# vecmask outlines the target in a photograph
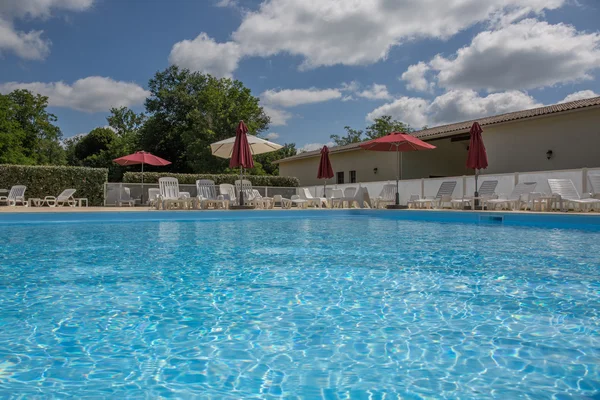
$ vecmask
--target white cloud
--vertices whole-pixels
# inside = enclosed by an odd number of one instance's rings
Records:
[[[331,147],[335,145],[332,141],[327,143],[310,143],[306,144],[298,149],[296,153],[300,153],[309,151],[320,150],[325,144],[329,147]]]
[[[375,109],[367,115],[367,120],[372,121],[385,115],[389,115],[397,119],[414,127],[419,127],[427,124],[427,113],[428,101],[421,98],[414,98],[403,96],[390,103],[385,104]]]
[[[556,84],[593,79],[591,72],[600,67],[600,33],[580,33],[572,26],[564,24],[553,25],[533,19],[528,19],[493,31],[485,31],[478,34],[469,45],[459,50],[453,58],[446,58],[438,55],[430,62],[430,66],[438,72],[437,77],[438,85],[447,88],[501,90],[518,90],[551,86]]]
[[[429,91],[433,89],[434,83],[427,80],[425,76],[430,69],[429,65],[423,62],[419,62],[418,64],[412,65],[408,67],[406,71],[402,74],[400,79],[407,82],[406,87],[409,90],[419,91],[424,92]]]
[[[274,132],[269,132],[265,137],[266,139],[271,140],[275,140],[279,138],[280,136],[279,134]]]
[[[360,86],[359,82],[355,81],[350,81],[352,82],[346,82],[342,83],[341,88],[342,91],[347,92],[355,92],[359,90]]]
[[[51,83],[35,82],[28,83],[10,82],[0,84],[0,93],[7,93],[17,89],[26,89],[49,97],[49,106],[63,107],[86,112],[95,112],[108,111],[111,107],[132,106],[142,104],[151,93],[136,84],[130,82],[116,81],[108,77],[92,76],[75,81],[72,85],[60,81]]]
[[[343,97],[342,97],[341,101],[344,102],[358,100],[356,99],[351,95],[347,95]]]
[[[511,91],[490,94],[485,97],[481,97],[473,90],[452,90],[430,101],[420,98],[403,97],[377,108],[367,115],[367,120],[371,121],[384,115],[390,115],[394,118],[409,124],[415,128],[419,128],[425,125],[434,126],[473,119],[543,106],[530,96],[520,91]]]
[[[268,90],[261,94],[260,98],[267,103],[275,106],[290,107],[307,104],[323,102],[341,98],[343,93],[338,89],[323,89],[312,88],[308,89],[287,89],[275,91],[276,90]]]
[[[177,43],[173,46],[169,58],[170,64],[174,64],[192,70],[210,74],[219,77],[231,77],[233,72],[237,68],[241,55],[239,46],[235,42],[218,43],[211,38],[205,33],[201,33],[193,40],[184,40]]]
[[[584,91],[579,91],[568,95],[562,100],[558,103],[565,103],[573,101],[586,99],[600,96],[600,95],[596,93],[591,90],[582,90]]]
[[[292,114],[284,110],[279,109],[266,105],[262,108],[270,118],[272,126],[283,126],[287,125],[287,121],[292,118]]]
[[[387,0],[265,0],[256,11],[246,13],[242,23],[232,37],[241,46],[246,54],[265,57],[280,53],[286,53],[303,57],[303,68],[340,64],[351,65],[367,65],[385,59],[391,48],[413,38],[447,38],[477,23],[485,22],[506,23],[525,16],[561,7],[567,0],[431,0],[409,1]]]
[[[359,96],[371,100],[388,100],[392,98],[392,97],[388,91],[386,85],[374,83],[371,87],[356,94]]]
[[[43,31],[35,30],[27,32],[18,31],[14,26],[14,20],[28,18],[38,18],[45,19],[50,17],[53,9],[61,9],[71,11],[83,11],[90,8],[93,4],[94,0],[4,0],[0,2],[0,53],[5,52],[10,52],[14,53],[21,58],[31,60],[42,60],[46,58],[50,52],[51,40],[43,38]]]

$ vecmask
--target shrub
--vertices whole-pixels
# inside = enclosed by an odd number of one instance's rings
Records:
[[[8,189],[14,185],[24,185],[28,187],[25,193],[26,198],[43,198],[46,196],[58,196],[64,189],[71,188],[76,189],[75,197],[88,198],[89,205],[103,205],[104,183],[107,182],[107,169],[103,168],[96,168],[61,166],[34,166],[12,165],[0,165],[0,187]]]
[[[239,179],[239,175],[227,174],[187,174],[146,172],[144,175],[144,183],[158,183],[158,179],[162,177],[172,177],[177,178],[180,184],[195,184],[196,180],[203,179],[213,180],[217,185],[224,183],[234,184],[235,180]],[[256,176],[250,175],[243,178],[251,181],[254,186],[285,187],[299,187],[299,180],[295,177],[269,176]],[[140,172],[126,172],[123,178],[123,182],[130,183],[140,183],[142,176]]]

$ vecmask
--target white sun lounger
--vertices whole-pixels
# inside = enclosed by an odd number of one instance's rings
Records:
[[[495,209],[499,206],[508,208],[514,210],[520,210],[523,204],[527,203],[529,200],[529,196],[533,191],[538,183],[535,182],[519,182],[514,188],[512,192],[508,195],[500,194],[496,199],[482,199],[482,207],[489,209]]]
[[[197,180],[196,183],[197,192],[197,196],[196,201],[198,206],[203,209],[207,209],[211,207],[216,209],[221,208],[227,209],[229,205],[229,200],[227,200],[222,196],[218,195],[214,181],[210,180]]]
[[[324,207],[323,206],[327,207],[327,199],[323,197],[313,197],[308,188],[301,188],[300,193],[300,197],[305,200],[307,200],[309,206],[314,205],[320,208]]]
[[[561,211],[568,211],[570,205],[582,211],[590,211],[591,209],[600,207],[600,199],[590,198],[582,198],[573,183],[570,179],[548,179],[548,183],[550,187],[553,196],[555,196],[559,202]]]
[[[395,199],[397,191],[397,187],[396,184],[385,184],[383,187],[381,192],[377,198],[373,200],[375,204],[375,208],[383,208],[383,206],[395,204]]]
[[[279,203],[282,209],[289,209],[292,207],[292,203],[291,199],[284,198],[282,195],[274,195],[272,204],[274,208],[275,203]]]
[[[16,185],[12,186],[8,196],[0,196],[0,203],[3,203],[9,206],[15,206],[19,203],[24,206],[28,206],[28,204],[25,200],[24,194],[26,190],[26,186],[22,185]]]
[[[237,200],[236,191],[234,186],[230,184],[221,184],[219,185],[219,189],[220,195],[222,195],[223,196],[225,200],[227,200],[232,204],[237,204]]]
[[[163,209],[168,209],[175,205],[185,208],[190,208],[192,200],[188,194],[180,192],[177,178],[167,177],[164,178],[159,178],[160,197],[158,203],[159,207],[161,204]]]
[[[595,198],[600,199],[600,175],[593,174],[588,176],[591,185],[590,190],[591,188],[590,193],[591,197]]]
[[[343,199],[348,203],[348,207],[351,208],[355,205],[359,208],[368,208],[368,209],[372,208],[371,200],[369,196],[368,189],[365,187],[359,187],[356,191],[355,195],[350,199]]]
[[[131,197],[131,189],[128,187],[121,187],[118,203],[119,206],[123,206],[125,204],[129,205],[130,207],[134,207],[135,205],[135,199]]]
[[[418,206],[425,206],[429,207],[442,208],[445,203],[451,203],[453,193],[456,186],[456,181],[446,181],[441,183],[440,187],[435,197],[426,197],[422,199],[415,200],[413,203]]]
[[[296,205],[297,208],[303,208],[303,209],[307,208],[309,202],[305,199],[303,199],[298,195],[293,195],[291,198],[291,203],[295,205]]]
[[[479,188],[478,192],[478,196],[479,200],[496,198],[498,197],[495,193],[496,188],[498,184],[498,180],[487,180],[482,182]],[[461,199],[453,199],[451,202],[453,208],[457,208],[461,209],[468,205],[470,205],[472,209],[475,203],[474,200],[475,200],[473,196],[465,196]]]
[[[151,207],[156,207],[156,205],[160,197],[160,189],[158,188],[149,188],[148,191],[148,197],[147,204]]]
[[[49,206],[53,207],[61,205],[64,206],[65,204],[72,207],[76,207],[77,201],[73,196],[77,189],[66,189],[56,197],[52,196],[46,196],[43,201]]]
[[[336,205],[341,205],[341,202],[344,196],[344,193],[342,189],[331,189],[330,196],[328,199],[329,206],[332,208],[336,208]]]
[[[348,187],[343,190],[343,195],[340,200],[336,199],[336,203],[339,207],[344,208],[346,207],[346,203],[348,203],[348,207],[351,207],[353,201],[357,191],[357,187]]]

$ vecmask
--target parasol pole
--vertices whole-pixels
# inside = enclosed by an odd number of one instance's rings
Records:
[[[398,205],[399,203],[399,178],[400,170],[399,172],[400,166],[398,148],[397,144],[396,146],[397,160],[397,172],[396,187],[395,204]]]
[[[141,204],[143,207],[144,201],[143,203],[144,185],[144,162],[143,161],[141,165],[142,183],[142,187],[141,200]]]

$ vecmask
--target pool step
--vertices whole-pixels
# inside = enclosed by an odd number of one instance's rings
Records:
[[[504,215],[498,215],[480,214],[479,217],[479,223],[494,224],[503,224],[504,222]]]

